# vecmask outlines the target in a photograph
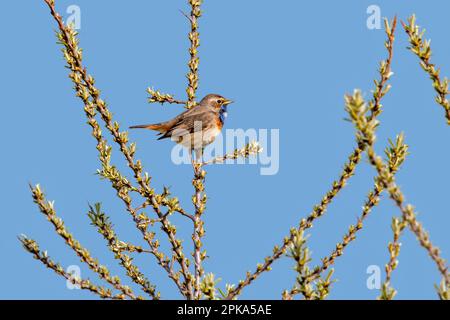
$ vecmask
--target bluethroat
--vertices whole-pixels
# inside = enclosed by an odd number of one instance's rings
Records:
[[[130,129],[140,128],[154,130],[159,132],[159,136],[158,140],[170,138],[177,143],[189,148],[191,152],[195,151],[197,160],[201,159],[202,154],[204,147],[208,145],[214,141],[216,137],[220,134],[227,116],[227,107],[232,101],[216,94],[209,94],[202,99],[200,103],[182,113],[170,120],[160,123],[131,126]]]

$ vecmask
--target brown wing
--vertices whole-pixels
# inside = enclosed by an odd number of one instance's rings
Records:
[[[200,130],[204,130],[214,125],[215,118],[216,118],[214,113],[207,109],[203,109],[199,110],[193,110],[193,112],[185,113],[174,119],[178,120],[157,140],[163,139],[182,136],[186,134],[190,134]]]
[[[176,117],[170,120],[164,122],[152,124],[136,125],[128,127],[131,129],[139,129],[137,128],[153,130],[160,132],[160,134],[162,134],[166,132],[179,122],[179,120],[185,116],[187,114],[192,113],[192,112],[194,108],[187,110]]]

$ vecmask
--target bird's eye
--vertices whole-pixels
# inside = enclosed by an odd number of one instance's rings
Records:
[[[222,99],[218,99],[217,102],[219,104],[223,104],[224,102],[224,100]]]

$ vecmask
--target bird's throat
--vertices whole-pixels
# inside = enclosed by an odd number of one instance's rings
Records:
[[[225,120],[227,116],[227,106],[222,106],[219,112],[219,118],[222,124],[224,124]]]

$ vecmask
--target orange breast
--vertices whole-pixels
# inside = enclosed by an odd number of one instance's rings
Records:
[[[222,130],[223,124],[220,120],[220,118],[217,118],[216,121],[216,127],[220,130]]]

